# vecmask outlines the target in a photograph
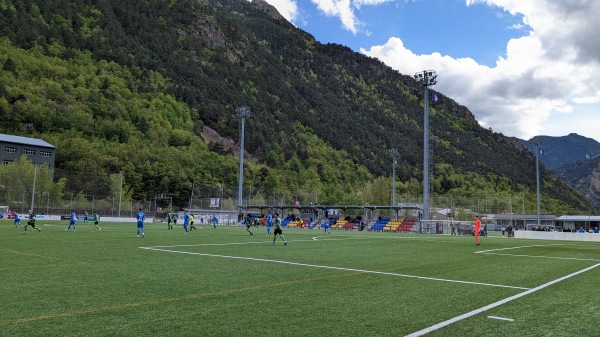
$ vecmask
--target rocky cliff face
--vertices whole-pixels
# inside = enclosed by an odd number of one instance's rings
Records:
[[[287,22],[287,21],[277,10],[277,9],[265,1],[263,0],[252,0],[252,4],[261,10],[266,13],[273,19]]]

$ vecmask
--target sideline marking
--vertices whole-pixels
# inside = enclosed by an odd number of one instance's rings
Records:
[[[338,267],[321,265],[307,264],[302,263],[278,260],[265,259],[248,257],[201,253],[162,249],[155,247],[138,247],[142,249],[183,254],[223,258],[245,260],[276,263],[298,266],[347,271],[361,273],[384,275],[419,279],[455,283],[477,285],[506,288],[524,290],[529,290],[531,288],[485,283],[456,280],[419,276],[403,274],[387,272],[366,270],[359,269]]]
[[[514,319],[502,317],[494,316],[487,316],[488,318],[493,319],[508,321],[514,321]]]
[[[511,296],[502,300],[496,302],[480,308],[464,314],[439,323],[429,327],[407,335],[406,337],[414,337],[421,336],[467,318],[489,310],[514,300],[528,295],[543,289],[549,286],[575,276],[600,266],[600,263],[554,280],[516,295]]]

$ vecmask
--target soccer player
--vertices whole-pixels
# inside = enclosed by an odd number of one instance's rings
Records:
[[[217,218],[216,215],[213,215],[212,219],[213,227],[214,228],[216,229],[217,222]]]
[[[15,229],[18,225],[21,229],[22,227],[21,220],[18,214],[16,213],[14,213],[14,223]]]
[[[267,235],[269,235],[271,234],[272,220],[272,215],[270,211],[269,212],[267,216],[267,220],[266,225]]]
[[[64,230],[70,230],[70,229],[72,225],[75,232],[76,230],[76,222],[77,218],[76,213],[72,210],[71,209],[70,220],[69,225],[67,229]]]
[[[275,242],[278,234],[284,242],[284,246],[287,245],[287,241],[285,239],[282,234],[282,229],[281,218],[280,218],[278,213],[275,213],[275,215],[274,232],[273,230],[274,235],[272,243],[272,245],[275,245]]]
[[[323,225],[324,225],[324,229],[325,233],[331,234],[329,233],[331,233],[330,228],[331,228],[330,221],[329,219],[325,219],[325,221]]]
[[[145,214],[142,210],[142,208],[141,207],[137,213],[136,212],[137,226],[137,237],[140,237],[140,231],[143,238],[144,236],[144,228]]]
[[[98,228],[100,232],[101,228],[99,225],[98,225],[100,221],[100,216],[96,213],[98,212],[93,212],[94,216],[93,221],[94,219],[93,229],[94,231],[97,227]]]
[[[476,241],[476,245],[480,245],[480,240],[479,235],[481,228],[481,223],[478,215],[476,215],[474,233]]]
[[[254,234],[250,229],[251,225],[250,214],[249,212],[248,215],[247,213],[244,219],[244,222],[246,226],[246,231],[249,232],[250,235],[254,235]]]
[[[173,228],[176,226],[178,218],[177,213],[173,213],[172,216],[173,225],[170,227]]]
[[[188,215],[187,211],[184,211],[183,219],[183,227],[185,231],[186,235],[188,232],[188,227],[190,219],[189,215]]]
[[[89,215],[87,211],[85,211],[84,214],[84,218],[83,222],[84,224],[88,223],[88,219]]]
[[[27,226],[31,226],[31,227],[39,232],[41,232],[41,230],[40,229],[35,227],[36,216],[35,213],[34,214],[32,210],[29,210],[29,214],[28,221],[24,228],[23,234],[26,234],[27,228]]]
[[[197,230],[197,229],[194,225],[194,217],[193,213],[190,213],[190,232],[193,228],[193,230]]]
[[[173,228],[173,226],[171,226],[172,219],[172,215],[169,213],[167,213],[167,217],[168,227],[169,230]]]

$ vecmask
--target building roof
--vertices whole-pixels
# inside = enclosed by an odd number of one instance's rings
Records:
[[[600,216],[584,215],[563,215],[559,217],[554,220],[561,221],[600,221]]]
[[[4,142],[11,143],[28,145],[55,149],[56,147],[40,139],[27,137],[17,136],[14,135],[0,134],[0,142]]]

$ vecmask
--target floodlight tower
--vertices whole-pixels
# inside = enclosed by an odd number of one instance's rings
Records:
[[[429,178],[430,180],[429,171],[429,92],[428,87],[437,84],[437,75],[435,70],[425,70],[415,74],[414,77],[424,88],[424,145],[423,178],[423,211],[422,220],[429,220],[429,199],[430,187]]]
[[[244,134],[245,118],[249,117],[251,113],[251,108],[246,106],[242,106],[235,109],[236,116],[241,119],[240,147],[239,170],[238,195],[237,206],[238,210],[237,210],[240,215],[242,208],[242,198],[243,176],[243,168],[244,146]]]
[[[397,162],[397,160],[398,152],[396,148],[393,148],[389,150],[389,152],[392,157],[392,171],[393,175],[392,180],[392,190],[391,203],[392,207],[396,207],[396,199],[395,201],[396,193],[396,184],[395,180],[396,174],[395,169]]]
[[[541,153],[540,147],[543,142],[542,138],[534,143],[536,151],[536,191],[537,221],[537,225],[539,226],[541,225],[540,200],[540,184],[539,163],[539,156]]]

